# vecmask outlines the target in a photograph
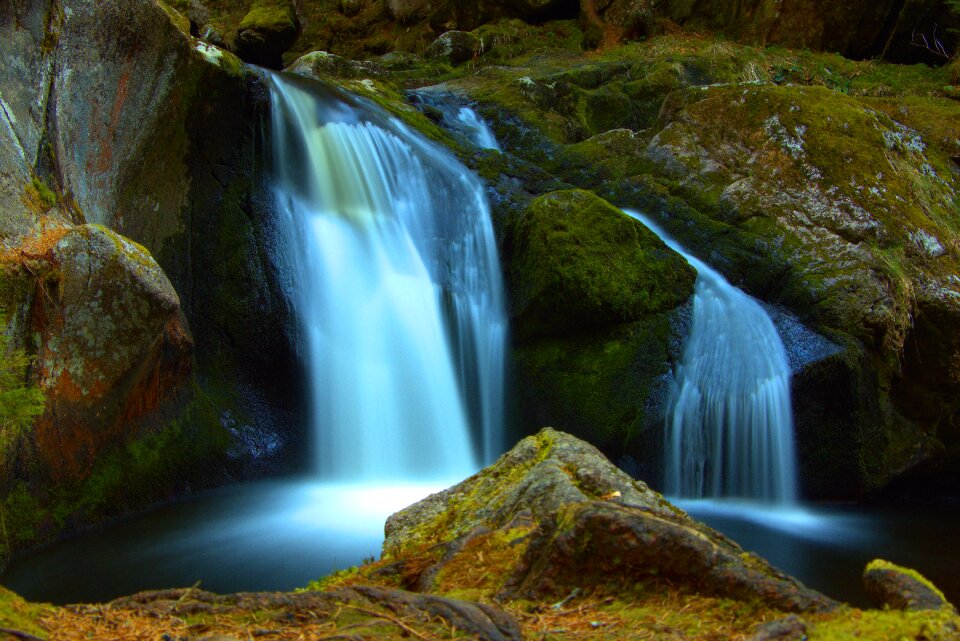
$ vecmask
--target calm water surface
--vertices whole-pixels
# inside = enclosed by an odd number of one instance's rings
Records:
[[[52,546],[12,564],[0,578],[0,583],[31,600],[57,603],[100,602],[142,590],[192,586],[200,580],[202,588],[216,592],[292,590],[335,570],[349,567],[381,552],[384,522],[391,513],[451,484],[378,486],[284,482],[265,482],[226,487],[187,499]]]
[[[956,544],[960,533],[960,503],[921,507],[811,506],[789,509],[779,509],[726,501],[680,501],[676,503],[691,514],[810,586],[832,597],[861,607],[870,605],[861,585],[862,570],[872,559],[881,558],[916,569],[936,584],[954,604],[960,603],[960,547]]]
[[[59,603],[104,601],[141,590],[192,586],[199,580],[203,588],[217,592],[292,590],[332,571],[354,565],[371,556],[379,556],[384,521],[389,514],[444,486],[383,487],[284,482],[236,485],[200,495],[50,547],[12,565],[0,582],[31,600]],[[861,606],[868,605],[859,580],[864,566],[876,556],[918,569],[940,587],[954,603],[960,603],[960,507],[954,504],[934,508],[900,509],[844,506],[778,510],[725,501],[678,501],[680,506],[770,562],[831,596]]]

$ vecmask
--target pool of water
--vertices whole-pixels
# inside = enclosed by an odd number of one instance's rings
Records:
[[[356,565],[369,556],[379,557],[385,520],[392,513],[453,483],[390,486],[321,484],[306,482],[264,482],[226,487],[174,503],[44,549],[12,564],[0,578],[0,583],[28,599],[59,604],[104,601],[143,590],[193,586],[199,581],[202,588],[216,592],[292,590],[335,570]]]
[[[104,601],[143,590],[193,586],[199,581],[202,588],[217,592],[292,590],[336,569],[348,567],[380,553],[386,516],[449,484],[401,486],[335,485],[300,482],[264,482],[222,488],[169,505],[49,547],[12,564],[0,578],[0,583],[33,601],[63,603]],[[740,502],[716,501],[677,501],[685,510],[814,588],[855,605],[869,605],[859,580],[865,564],[878,556],[916,569],[936,583],[954,603],[960,603],[960,508],[956,505],[905,509],[885,507],[820,506],[780,511]]]
[[[862,586],[861,578],[864,567],[874,558],[882,558],[917,570],[936,584],[954,604],[960,603],[960,546],[956,543],[960,532],[960,505],[947,503],[934,506],[807,506],[789,509],[774,509],[742,502],[709,500],[697,501],[678,500],[677,504],[693,516],[725,534],[743,547],[760,555],[777,567],[797,577],[807,585],[837,599],[862,607],[870,605]]]

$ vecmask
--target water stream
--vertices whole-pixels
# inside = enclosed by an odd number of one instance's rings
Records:
[[[413,134],[399,121],[308,84],[271,74],[274,195],[285,237],[279,254],[290,277],[288,292],[301,319],[312,384],[316,470],[321,479],[377,481],[465,477],[501,451],[504,355],[506,326],[499,266],[489,212],[481,184],[447,152]]]
[[[720,497],[749,499],[767,503],[793,504],[797,498],[789,367],[785,348],[768,314],[758,302],[727,282],[720,274],[690,254],[644,215],[628,211],[681,255],[696,269],[692,324],[676,374],[676,386],[666,418],[665,490],[671,496],[691,498]]]

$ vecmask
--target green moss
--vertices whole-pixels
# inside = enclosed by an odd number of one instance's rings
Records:
[[[297,18],[295,10],[291,3],[286,0],[255,0],[250,9],[241,21],[238,28],[240,30],[252,29],[256,30],[261,29],[271,31],[296,30]]]
[[[41,624],[40,619],[51,611],[50,607],[28,603],[14,593],[0,586],[0,627],[28,634],[43,639],[48,638],[48,633]]]
[[[888,571],[907,576],[924,586],[946,603],[948,601],[944,595],[932,582],[915,570],[910,568],[904,567],[882,559],[874,559],[865,567],[865,574],[875,570]]]
[[[513,223],[510,230],[510,282],[518,333],[522,335],[565,334],[587,327],[601,327],[635,320],[676,307],[691,294],[695,274],[683,259],[644,227],[590,192],[579,190],[563,190],[536,198]]]
[[[918,611],[914,612],[844,609],[833,615],[811,617],[807,638],[811,641],[858,641],[864,639],[891,641],[900,641],[904,639],[923,639],[927,641],[951,641],[956,639],[960,625],[960,619],[956,615],[946,611]]]
[[[651,400],[663,391],[657,389],[673,358],[667,348],[673,342],[673,327],[670,314],[659,314],[639,322],[573,338],[543,338],[516,346],[515,363],[524,380],[517,390],[528,422],[532,424],[550,424],[594,443],[614,457],[633,451],[647,451],[652,444],[645,442],[652,428],[659,425],[661,417]]]

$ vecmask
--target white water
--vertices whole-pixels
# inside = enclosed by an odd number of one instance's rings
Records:
[[[499,151],[500,147],[492,131],[484,120],[470,107],[460,107],[457,111],[456,115],[453,121],[452,127],[465,135],[473,144],[482,149],[490,149]]]
[[[676,375],[676,386],[666,418],[666,490],[669,495],[695,498],[736,497],[771,503],[791,504],[797,500],[789,367],[786,352],[771,319],[758,302],[727,282],[719,273],[688,253],[642,214],[627,212],[663,239],[666,244],[679,253],[697,270],[691,328]]]
[[[297,80],[272,75],[273,188],[285,235],[283,267],[290,274],[289,293],[301,321],[313,396],[316,472],[322,480],[392,483],[411,480],[462,479],[499,453],[503,408],[503,376],[506,323],[495,243],[484,193],[480,183],[447,152],[421,139],[395,119],[332,94],[324,95]]]

